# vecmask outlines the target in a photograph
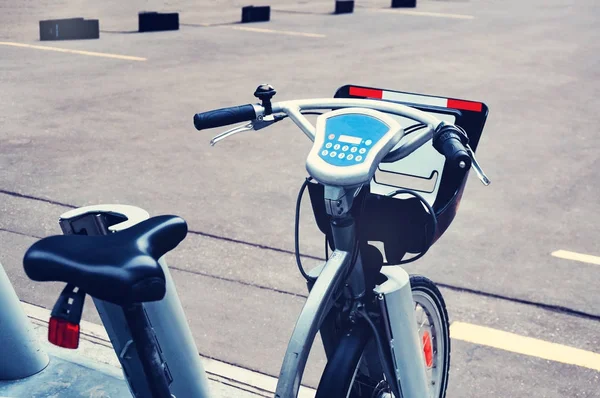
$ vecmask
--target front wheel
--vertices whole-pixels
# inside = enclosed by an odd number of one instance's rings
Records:
[[[349,330],[342,336],[336,349],[327,364],[317,390],[316,398],[393,398],[387,385],[375,346],[373,332],[369,326],[361,323]],[[430,393],[428,398],[445,398],[450,361],[450,347],[449,322],[444,300],[438,289],[432,281],[423,276],[411,275],[410,281],[415,307],[415,316],[423,349],[428,380],[430,384]]]

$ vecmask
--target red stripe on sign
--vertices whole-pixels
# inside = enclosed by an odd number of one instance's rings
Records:
[[[371,98],[382,99],[383,93],[383,91],[381,90],[372,89],[355,87],[350,87],[349,92],[350,96],[355,96]]]
[[[481,112],[482,110],[482,103],[469,101],[460,100],[452,99],[448,99],[447,106],[449,108],[472,111]]]

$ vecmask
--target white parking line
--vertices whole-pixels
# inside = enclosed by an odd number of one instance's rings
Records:
[[[221,28],[260,33],[280,35],[296,36],[314,38],[323,38],[327,37],[325,34],[293,31],[270,29],[245,26],[241,26],[236,24],[221,24],[199,23],[194,24],[187,24],[193,26],[199,26],[213,28]]]
[[[69,49],[55,47],[35,45],[22,43],[10,42],[0,42],[0,45],[10,46],[17,47],[49,51],[67,53],[90,56],[99,57],[111,58],[124,60],[135,61],[146,61],[146,58],[116,54],[95,52],[86,51]]]
[[[281,35],[295,36],[315,38],[324,38],[327,36],[323,34],[291,31],[279,30],[260,28],[247,27],[237,26],[220,26],[223,27],[228,28],[236,30],[263,33]]]
[[[600,371],[600,354],[572,347],[536,339],[486,327],[460,322],[453,322],[450,328],[450,335],[454,339],[491,347],[511,352],[546,359],[552,361],[578,366]]]
[[[466,19],[471,20],[475,18],[474,16],[461,14],[443,13],[430,12],[418,11],[402,10],[396,9],[369,9],[370,12],[375,12],[390,13],[406,15],[414,16],[427,17],[443,18],[454,19]]]
[[[551,253],[551,255],[555,257],[564,259],[577,261],[591,264],[600,265],[600,257],[591,255],[577,253],[564,250],[558,250]]]

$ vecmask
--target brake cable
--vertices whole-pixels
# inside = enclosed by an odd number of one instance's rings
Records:
[[[305,190],[312,179],[312,177],[307,177],[303,183],[298,194],[296,203],[295,222],[295,256],[297,265],[301,275],[305,278],[307,282],[315,282],[316,278],[308,275],[304,269],[301,261],[299,245],[299,232],[300,212],[301,204],[303,195]]]

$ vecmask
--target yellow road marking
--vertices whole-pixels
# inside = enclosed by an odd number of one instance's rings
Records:
[[[307,37],[316,38],[323,38],[327,36],[323,34],[311,33],[277,30],[261,28],[243,27],[239,26],[222,26],[236,30],[264,33],[284,35],[295,36]]]
[[[45,46],[27,44],[23,43],[7,42],[0,42],[0,45],[36,49],[41,50],[75,54],[91,56],[111,58],[118,59],[134,61],[146,61],[146,58],[114,54],[85,51]]]
[[[442,18],[459,19],[467,19],[471,20],[475,18],[473,15],[456,14],[438,13],[434,12],[412,11],[408,10],[388,9],[371,9],[368,11],[375,12],[394,13],[399,14],[415,16],[432,17]]]
[[[596,256],[583,254],[562,250],[558,250],[551,253],[552,256],[560,258],[569,260],[573,260],[587,263],[591,264],[600,265],[600,257]]]
[[[486,327],[460,322],[453,322],[450,328],[450,335],[454,339],[491,347],[507,351],[549,360],[566,364],[574,365],[600,371],[600,354],[546,341],[540,340]]]

